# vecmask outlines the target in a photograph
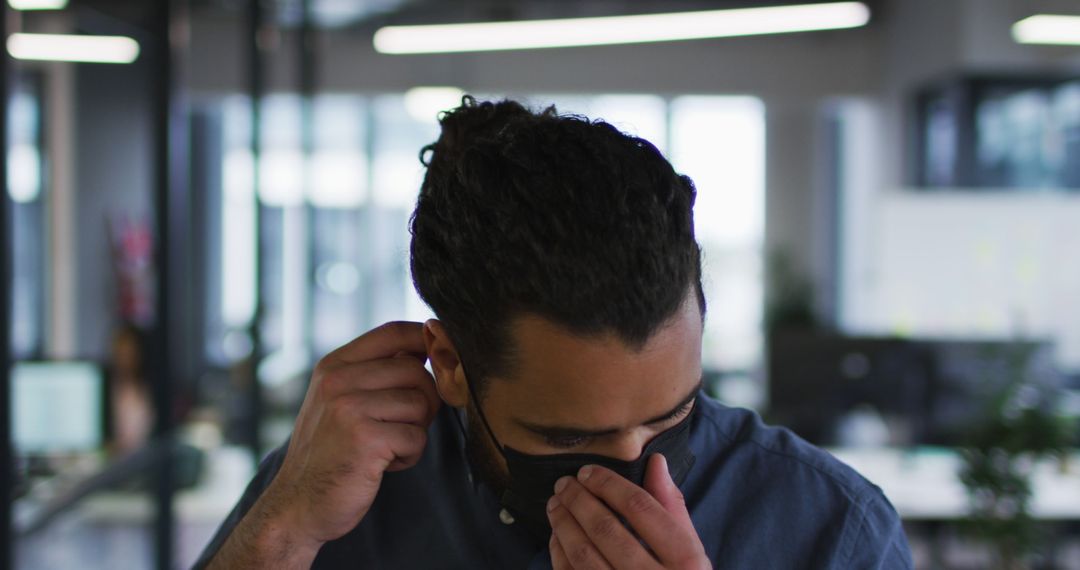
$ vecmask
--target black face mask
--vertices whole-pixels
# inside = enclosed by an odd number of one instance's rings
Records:
[[[537,538],[545,540],[550,536],[551,530],[546,511],[547,502],[553,494],[553,488],[557,480],[564,476],[575,476],[584,465],[599,465],[610,469],[638,486],[643,485],[648,460],[653,454],[660,453],[665,457],[671,477],[676,485],[681,485],[696,459],[689,448],[690,421],[696,410],[696,404],[682,421],[653,438],[644,448],[637,460],[625,461],[597,454],[575,453],[540,455],[526,454],[500,444],[491,429],[477,399],[471,376],[463,366],[470,392],[478,414],[495,447],[505,459],[509,474],[509,484],[500,499],[502,505]]]

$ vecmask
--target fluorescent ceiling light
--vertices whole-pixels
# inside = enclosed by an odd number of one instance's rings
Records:
[[[641,15],[441,25],[391,26],[378,29],[373,38],[376,51],[386,54],[441,53],[546,48],[656,42],[798,32],[859,27],[867,23],[870,15],[868,7],[861,2],[835,2],[831,3]]]
[[[24,60],[39,60],[102,63],[130,63],[136,60],[140,50],[139,45],[134,39],[120,36],[104,36],[14,33],[7,39],[7,50],[13,58]]]
[[[65,8],[68,4],[68,0],[8,0],[8,5],[15,10],[57,10]]]
[[[1012,35],[1017,43],[1033,44],[1080,45],[1080,16],[1054,15],[1048,15],[1043,14],[1029,17],[1015,23],[1012,27]]]
[[[414,87],[405,92],[404,99],[404,104],[409,115],[417,122],[437,124],[439,112],[459,107],[465,94],[460,88],[452,87]]]

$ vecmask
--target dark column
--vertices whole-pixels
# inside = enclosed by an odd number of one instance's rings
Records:
[[[11,271],[10,256],[11,240],[9,218],[10,212],[7,182],[7,117],[11,66],[7,51],[0,52],[0,100],[3,106],[0,110],[0,178],[0,488],[3,494],[0,509],[0,541],[0,570],[13,569],[13,539],[11,510],[14,482],[11,415],[10,410],[11,387],[10,382],[10,339]],[[7,30],[7,3],[0,7],[0,30]]]
[[[314,99],[317,87],[316,80],[316,55],[315,46],[316,38],[311,16],[311,0],[301,0],[301,17],[298,38],[298,88],[301,104],[301,150],[303,159],[303,196],[308,195],[312,178],[312,159],[315,148]],[[314,312],[315,262],[317,241],[314,236],[316,225],[315,212],[310,202],[305,200],[304,210],[306,221],[305,226],[309,252],[307,258],[306,275],[311,291],[304,301],[306,305],[304,324],[304,342],[310,349],[314,344]]]
[[[176,417],[175,390],[182,380],[178,371],[179,355],[184,354],[181,332],[185,276],[179,270],[187,258],[187,243],[183,235],[189,220],[187,177],[187,128],[179,77],[181,50],[177,42],[182,42],[187,0],[156,0],[147,55],[153,58],[152,90],[153,108],[153,175],[157,278],[156,319],[152,337],[152,360],[147,363],[152,383],[156,415],[154,438],[157,459],[152,492],[156,511],[154,528],[155,567],[164,570],[174,567],[175,517],[173,506],[176,466],[174,437]]]
[[[262,48],[263,18],[261,0],[248,0],[248,91],[251,104],[251,152],[254,166],[253,179],[255,207],[256,281],[256,312],[250,324],[249,333],[252,347],[249,365],[245,367],[247,376],[246,391],[248,407],[246,437],[256,463],[262,458],[260,427],[263,414],[263,398],[258,376],[258,365],[262,357],[261,326],[263,310],[263,268],[265,256],[261,230],[262,208],[259,203],[259,190],[261,186],[260,166],[261,134],[261,105],[265,90],[265,59]]]

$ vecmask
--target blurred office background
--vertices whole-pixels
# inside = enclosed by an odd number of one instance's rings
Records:
[[[286,438],[318,357],[383,321],[431,317],[410,286],[407,223],[423,173],[418,150],[437,136],[436,115],[468,94],[514,98],[600,118],[650,140],[698,184],[696,215],[710,305],[703,350],[709,392],[728,404],[749,407],[837,454],[882,487],[904,518],[918,568],[1080,568],[1080,82],[1080,6],[1066,0],[875,0],[811,3],[787,13],[783,0],[647,1],[414,0],[7,0],[1,12],[6,44],[0,84],[6,95],[0,227],[0,371],[0,486],[10,501],[0,516],[0,568],[173,568],[190,566],[241,492],[262,456]],[[706,11],[674,26],[591,20],[544,39],[517,30],[508,37],[534,45],[468,45],[492,37],[484,30],[444,36],[399,26],[605,17]],[[613,45],[536,46],[547,41]]]

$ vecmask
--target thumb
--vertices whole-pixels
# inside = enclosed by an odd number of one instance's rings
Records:
[[[644,487],[680,524],[692,526],[683,494],[673,481],[670,475],[666,458],[658,453],[651,456],[648,461],[644,483]]]

